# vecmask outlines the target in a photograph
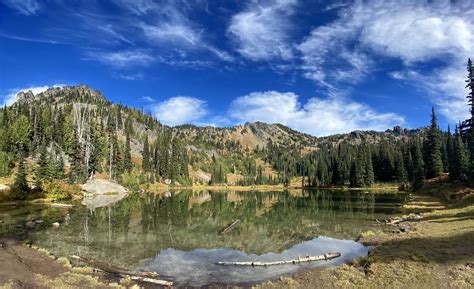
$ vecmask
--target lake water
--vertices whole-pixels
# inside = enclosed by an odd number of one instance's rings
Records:
[[[304,191],[292,191],[260,192],[256,191],[236,192],[214,192],[210,191],[196,192],[183,191],[175,193],[130,195],[124,198],[111,196],[116,203],[99,200],[105,207],[96,207],[93,202],[86,202],[87,207],[78,203],[72,208],[53,208],[47,205],[9,206],[0,206],[0,234],[17,230],[24,230],[26,237],[35,245],[46,248],[56,256],[68,256],[72,254],[94,258],[133,270],[151,270],[170,277],[178,285],[200,286],[212,283],[244,283],[266,280],[306,268],[337,265],[368,253],[368,248],[354,241],[361,232],[380,228],[375,223],[375,219],[385,219],[401,212],[401,206],[408,196],[404,193],[324,190]],[[333,260],[262,268],[216,266],[217,261],[267,261],[292,259],[309,255],[317,255],[329,252],[340,252],[342,256]],[[33,229],[16,228],[28,220],[43,220]],[[221,234],[222,230],[235,220],[240,220],[239,225],[225,234]],[[51,224],[56,221],[60,223],[60,228],[53,228]]]

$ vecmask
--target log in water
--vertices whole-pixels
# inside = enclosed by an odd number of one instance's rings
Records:
[[[221,232],[221,234],[224,234],[230,231],[236,227],[238,224],[239,226],[240,221],[238,218],[237,220],[233,222],[224,228]]]
[[[123,278],[129,277],[133,280],[156,284],[164,286],[172,286],[173,282],[170,281],[157,279],[159,274],[155,272],[131,272],[119,267],[114,266],[104,262],[90,258],[78,256],[74,255],[69,256],[74,259],[78,260],[104,272],[117,275]]]
[[[269,262],[261,262],[257,261],[251,262],[241,262],[227,261],[217,262],[216,265],[229,266],[271,266],[275,265],[294,264],[300,264],[298,263],[317,261],[333,259],[342,256],[338,251],[334,253],[329,253],[316,256],[307,256],[303,258],[300,258],[292,260],[273,261]]]

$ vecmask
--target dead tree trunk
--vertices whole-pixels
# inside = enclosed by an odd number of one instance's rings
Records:
[[[218,265],[228,266],[232,265],[237,266],[271,266],[276,265],[293,264],[297,264],[307,262],[326,260],[334,259],[341,256],[341,253],[337,252],[333,253],[329,253],[317,256],[307,256],[303,258],[300,258],[292,260],[273,261],[269,262],[252,261],[248,262],[221,261],[216,263]]]
[[[104,262],[90,258],[77,256],[72,254],[71,258],[82,262],[101,271],[108,273],[117,275],[122,278],[130,277],[133,280],[162,285],[163,286],[172,286],[174,282],[164,280],[156,279],[160,275],[155,272],[131,272],[119,267],[114,266]]]

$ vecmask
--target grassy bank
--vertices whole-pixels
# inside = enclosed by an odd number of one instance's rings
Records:
[[[298,273],[290,277],[283,277],[276,281],[260,284],[257,288],[280,288],[284,287],[299,288],[317,287],[322,288],[474,288],[474,197],[471,190],[458,184],[438,184],[429,184],[422,194],[414,194],[411,201],[406,205],[408,209],[423,213],[419,220],[412,222],[405,222],[392,227],[392,233],[383,233],[379,231],[363,233],[360,242],[375,246],[367,257],[336,268],[318,269]],[[432,193],[437,196],[432,196],[427,193]]]

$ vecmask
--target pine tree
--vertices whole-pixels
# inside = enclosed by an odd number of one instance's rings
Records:
[[[38,165],[36,170],[35,177],[35,187],[41,190],[43,183],[47,177],[48,164],[48,160],[47,149],[45,145],[41,145],[40,149],[40,154],[37,165]]]
[[[454,138],[452,134],[449,126],[448,125],[448,130],[446,134],[446,145],[447,161],[448,165],[446,166],[448,173],[450,170],[454,160]]]
[[[424,167],[423,159],[422,154],[420,143],[421,142],[417,139],[414,143],[413,154],[413,168],[414,166],[413,173],[413,180],[412,187],[416,190],[420,189],[423,187],[425,178]]]
[[[365,172],[364,185],[368,187],[372,186],[374,182],[374,173],[372,159],[372,155],[370,149],[371,148],[367,145],[365,149]]]
[[[471,118],[471,129],[473,124],[472,122],[474,119],[474,67],[472,62],[470,58],[468,58],[467,68],[468,74],[468,78],[465,80],[466,84],[466,88],[468,88],[469,92],[467,96],[466,97],[470,106]]]
[[[19,160],[18,170],[13,184],[12,187],[22,192],[25,192],[29,190],[29,189],[26,177],[27,176],[24,161],[25,163],[24,156],[21,156]]]
[[[432,178],[440,175],[443,170],[443,166],[441,152],[441,139],[434,107],[433,106],[431,117],[431,124],[430,128],[428,132],[426,146],[427,156],[425,165],[426,175],[427,178]]]
[[[145,138],[143,142],[142,162],[142,167],[145,172],[151,171],[150,170],[150,146],[148,143],[148,134],[145,134]]]
[[[400,152],[402,151],[398,151],[396,155],[395,161],[396,179],[400,186],[400,188],[404,189],[407,181],[407,173],[405,168],[403,154]]]
[[[468,164],[467,153],[459,131],[460,130],[456,129],[455,133],[453,149],[453,159],[450,168],[449,176],[452,181],[456,180],[460,180],[464,179],[467,171]]]
[[[130,172],[132,170],[133,166],[131,156],[130,137],[128,131],[126,134],[126,139],[124,155],[124,168],[126,172]]]

